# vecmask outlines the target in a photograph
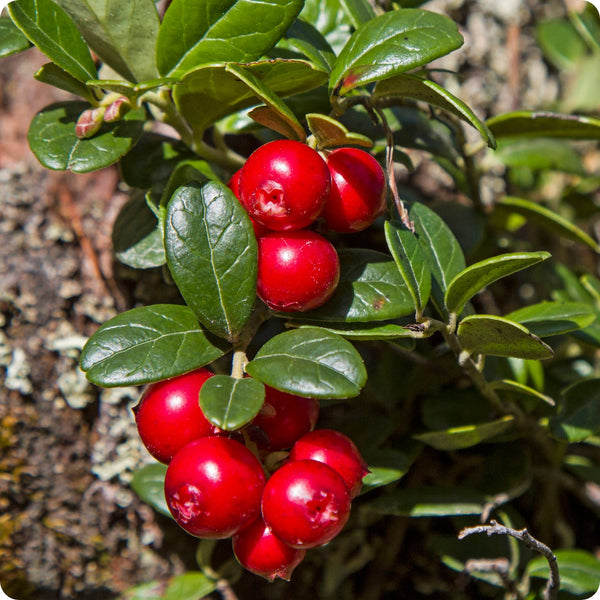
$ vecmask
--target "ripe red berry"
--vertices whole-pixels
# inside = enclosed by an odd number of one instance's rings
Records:
[[[248,159],[242,168],[239,183],[240,199],[250,216],[271,230],[283,231],[300,229],[309,225],[318,217],[329,195],[331,184],[331,176],[325,162],[316,151],[303,143],[287,140],[276,140],[259,147]]]
[[[234,554],[242,566],[253,573],[264,577],[270,581],[274,581],[278,577],[289,581],[294,570],[305,556],[306,551],[290,547],[277,538],[260,517],[234,536],[232,542]]]
[[[227,185],[231,190],[239,201],[240,197],[239,182],[241,173],[241,169],[240,169],[234,173],[230,179]],[[262,225],[250,216],[249,217],[254,230],[255,236],[257,239],[261,236],[265,234],[269,231],[266,227]]]
[[[332,230],[343,233],[350,233],[360,231],[371,225],[376,218],[385,212],[386,204],[386,182],[383,170],[375,158],[370,154],[362,150],[353,148],[340,148],[331,152],[326,159],[331,174],[332,184],[330,195],[322,214],[327,225]]]
[[[276,451],[291,447],[298,438],[314,429],[319,415],[319,403],[316,399],[302,397],[286,393],[267,386],[266,387],[265,403],[260,411],[251,424],[259,427],[266,433],[268,440],[265,450]]]
[[[270,233],[258,239],[258,271],[257,292],[259,296],[271,309],[286,312],[311,310],[322,305],[333,295],[339,281],[340,271],[339,260],[336,250],[330,242],[315,232],[304,230],[299,231]]]
[[[165,496],[170,511],[178,524],[189,533],[198,537],[219,539],[229,537],[257,518],[260,513],[261,496],[265,482],[264,472],[258,459],[241,443],[225,437],[205,437],[192,442],[181,449],[169,464],[165,479]]]
[[[329,429],[319,429],[303,435],[293,446],[289,456],[289,461],[300,460],[313,460],[326,464],[337,472],[344,481],[352,498],[356,497],[362,487],[362,479],[369,471],[367,465],[353,441],[345,435],[337,431]]]
[[[177,377],[152,384],[144,392],[138,405],[133,409],[139,434],[144,444],[152,456],[161,462],[168,464],[178,450],[193,440],[216,433],[218,429],[206,419],[199,405],[199,393],[204,382],[214,374],[205,367]]]
[[[273,533],[285,543],[296,548],[308,548],[320,546],[330,541],[341,531],[348,519],[350,511],[350,497],[342,478],[330,467],[320,462],[309,460],[300,460],[286,463],[272,474],[264,489],[262,503],[262,512],[265,523],[272,529]]]

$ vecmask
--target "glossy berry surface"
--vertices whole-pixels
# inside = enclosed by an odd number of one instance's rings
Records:
[[[286,463],[272,474],[264,489],[262,503],[262,512],[265,523],[272,529],[273,533],[285,543],[296,548],[308,548],[320,546],[330,541],[341,531],[348,519],[350,511],[350,497],[345,484],[339,475],[330,467],[320,462],[309,460],[300,460]]]
[[[161,462],[168,464],[178,450],[195,439],[214,434],[218,429],[207,420],[199,406],[199,392],[205,381],[214,374],[210,371],[203,368],[171,379],[151,384],[143,394],[137,406],[133,409],[139,434],[144,444],[152,456]]]
[[[240,193],[239,184],[241,173],[241,169],[240,169],[234,173],[230,179],[227,185],[234,194],[239,201],[240,199]],[[257,239],[261,236],[269,232],[267,228],[259,223],[254,219],[250,215],[249,218],[254,230],[255,236]]]
[[[376,218],[385,212],[386,204],[386,182],[383,170],[375,158],[370,154],[362,150],[354,148],[340,148],[328,154],[327,163],[331,174],[332,184],[330,195],[322,214],[328,228],[341,233],[349,233],[361,231],[373,223]]]
[[[289,456],[289,461],[300,460],[313,460],[326,464],[337,472],[343,478],[352,499],[360,492],[363,477],[369,472],[367,464],[354,443],[350,438],[340,432],[329,429],[319,429],[303,435],[293,446]]]
[[[262,491],[265,483],[264,472],[258,459],[241,443],[225,437],[205,437],[192,442],[181,449],[169,464],[165,479],[165,497],[170,511],[178,524],[189,533],[197,537],[218,539],[230,537],[259,516]]]
[[[279,578],[289,581],[294,570],[305,556],[306,551],[290,547],[277,538],[260,517],[233,537],[232,544],[234,553],[237,559],[244,568],[271,581]]]
[[[283,392],[270,387],[266,386],[265,402],[261,410],[251,424],[261,428],[266,435],[266,445],[264,449],[274,451],[290,448],[301,436],[313,430],[318,419],[319,411],[319,404],[317,400],[298,396]]]
[[[292,232],[270,233],[258,239],[258,269],[257,292],[259,296],[271,309],[285,312],[304,311],[316,308],[324,304],[333,294],[339,281],[340,272],[339,259],[336,251],[332,244],[322,236],[312,231],[302,230]]]
[[[269,229],[279,231],[298,230],[311,224],[319,215],[329,195],[331,184],[331,177],[326,163],[316,151],[303,143],[287,140],[276,140],[262,146],[252,153],[242,168],[239,182],[240,200],[251,217]]]

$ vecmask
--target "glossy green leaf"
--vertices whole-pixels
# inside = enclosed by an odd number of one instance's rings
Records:
[[[357,28],[374,18],[376,15],[372,5],[366,0],[340,0],[344,10],[354,27]]]
[[[216,360],[228,350],[228,346],[206,334],[189,308],[178,305],[154,305],[131,309],[114,317],[99,328],[84,345],[80,360],[81,368],[91,382],[106,387],[137,385],[167,379],[193,370]]]
[[[598,7],[587,1],[582,10],[576,12],[574,11],[569,12],[570,19],[577,31],[586,42],[590,48],[597,52],[600,51],[600,24],[599,11]]]
[[[388,105],[393,102],[401,104],[407,98],[424,102],[442,109],[454,115],[474,127],[484,139],[489,147],[495,148],[496,144],[494,136],[485,123],[461,100],[433,81],[408,74],[402,74],[377,83],[373,93],[373,102]]]
[[[0,20],[0,58],[12,55],[20,52],[29,48],[30,44],[29,40],[23,34],[19,28],[14,24],[10,18],[2,17]]]
[[[505,433],[514,429],[514,417],[509,415],[487,423],[480,423],[447,429],[440,431],[432,431],[412,436],[416,439],[438,450],[448,451],[461,449],[471,447],[486,441],[498,435]]]
[[[153,0],[128,0],[124,2],[117,0],[56,0],[72,17],[91,49],[108,65],[127,80],[137,82],[153,79],[158,76],[155,60],[155,50],[159,24],[159,18]]]
[[[250,62],[258,59],[271,49],[284,34],[297,16],[303,5],[302,0],[266,0],[258,3],[251,0],[214,0],[204,5],[204,10],[198,10],[196,0],[174,0],[167,11],[160,28],[157,45],[157,65],[161,74],[181,74],[200,65],[219,62]]]
[[[534,138],[506,138],[498,140],[498,147],[494,156],[508,167],[526,167],[535,171],[559,171],[582,176],[586,174],[579,154],[566,140],[536,137]]]
[[[505,391],[515,394],[524,396],[535,399],[537,401],[541,401],[550,405],[555,405],[555,401],[550,397],[528,386],[523,383],[506,379],[489,382],[492,389],[502,392]]]
[[[225,64],[210,64],[195,69],[187,73],[182,79],[180,85],[175,86],[173,93],[175,102],[181,113],[195,131],[202,132],[211,124],[230,114],[258,103],[256,91],[234,73],[233,64],[227,69]],[[284,97],[306,91],[322,85],[327,77],[326,73],[317,69],[308,61],[275,59],[270,61],[263,61],[244,65],[243,69],[260,82],[264,88],[280,97]],[[197,110],[200,105],[203,110]]]
[[[265,384],[280,390],[305,397],[324,398],[349,398],[357,395],[366,382],[367,374],[362,359],[350,342],[335,334],[319,328],[303,328],[284,332],[270,339],[247,365],[246,370],[250,375]]]
[[[439,517],[469,515],[480,515],[488,499],[486,495],[478,491],[463,487],[445,487],[429,486],[431,487],[407,488],[384,495],[367,504],[368,509],[378,513],[397,516],[422,517]]]
[[[366,136],[350,132],[344,125],[335,119],[326,115],[315,113],[310,113],[305,116],[309,128],[316,139],[316,146],[318,150],[329,148],[347,146],[360,146],[368,148],[373,147],[373,142]]]
[[[285,313],[287,317],[329,322],[364,322],[390,320],[411,314],[414,310],[413,300],[392,258],[388,255],[369,249],[343,249],[338,252],[340,260],[340,281],[332,298],[322,308],[302,313]]]
[[[103,125],[99,133],[88,139],[78,139],[75,133],[75,125],[79,115],[90,105],[83,102],[63,102],[48,106],[37,113],[31,122],[27,137],[31,150],[43,166],[53,170],[70,170],[77,173],[84,173],[100,169],[115,163],[134,145],[141,135],[144,123],[144,113],[142,109],[128,112],[122,121]]]
[[[299,327],[308,327],[321,326],[322,328],[337,334],[348,339],[368,341],[379,340],[386,340],[411,339],[413,335],[409,328],[392,323],[387,323],[383,324],[377,323],[333,323],[324,325],[323,323],[313,322],[315,323],[304,323]]]
[[[583,550],[576,549],[554,550],[557,560],[560,577],[560,590],[578,595],[587,594],[593,594],[598,591],[600,580],[600,561],[592,554]],[[532,559],[527,566],[527,574],[533,578],[549,579],[549,566],[547,560],[543,557],[539,556]]]
[[[353,89],[371,82],[382,80],[418,67],[447,54],[461,46],[463,39],[453,21],[443,15],[416,9],[400,9],[379,16],[360,26],[353,34],[342,50],[331,73],[329,88],[334,95],[343,96]]]
[[[265,389],[263,384],[252,378],[237,379],[226,375],[216,375],[205,382],[200,392],[200,405],[204,414],[209,421],[221,429],[228,431],[233,431],[242,427],[251,421],[257,415],[264,403],[265,397]]]
[[[65,71],[77,79],[83,82],[96,76],[96,68],[89,50],[76,26],[66,12],[51,0],[16,0],[8,4],[9,13],[13,21],[30,41],[53,62]]]
[[[399,221],[387,221],[385,225],[385,233],[387,244],[405,283],[413,299],[417,311],[422,311],[427,303],[431,290],[432,275],[425,254],[415,235],[411,232]]]
[[[208,163],[202,160],[186,160],[178,165],[171,174],[164,188],[160,202],[160,210],[163,223],[166,212],[166,208],[172,196],[179,187],[194,183],[201,185],[210,180],[218,181],[218,178]]]
[[[553,356],[553,350],[536,336],[523,326],[503,317],[488,315],[473,315],[463,318],[458,327],[458,337],[463,349],[471,354],[478,354],[500,356],[508,356],[529,359],[547,359]]]
[[[434,212],[423,204],[419,203],[413,203],[408,208],[410,219],[414,224],[417,240],[425,255],[433,278],[431,290],[431,297],[440,315],[446,316],[444,297],[449,284],[452,279],[465,269],[466,265],[464,255],[457,240],[445,222]]]
[[[524,307],[505,316],[509,319],[524,325],[533,333],[539,337],[547,337],[567,333],[590,325],[596,318],[593,308],[587,304],[574,302],[543,302]]]
[[[549,252],[542,251],[538,252],[527,252],[513,253],[495,256],[481,261],[469,266],[455,277],[449,284],[445,296],[445,303],[448,310],[453,313],[459,314],[470,299],[493,282],[547,259],[551,256]]]
[[[550,420],[550,429],[555,438],[573,443],[581,442],[593,435],[600,433],[600,378],[592,378],[578,381],[562,391],[562,399],[559,413]]]
[[[600,303],[600,279],[590,274],[584,274],[580,280],[582,285],[595,300]]]
[[[166,260],[162,233],[156,216],[149,208],[142,194],[136,194],[122,207],[113,226],[112,237],[113,246],[117,260],[133,268],[144,269],[158,267],[164,264]]]
[[[330,45],[317,28],[300,18],[297,18],[286,33],[284,39],[279,42],[278,47],[294,50],[298,52],[324,71],[329,72],[333,66],[335,59],[335,55]]]
[[[546,58],[560,69],[568,69],[574,67],[577,62],[585,55],[587,49],[584,41],[578,33],[574,26],[567,20],[563,18],[551,19],[540,22],[536,27],[537,40]]]
[[[503,213],[515,213],[524,216],[527,220],[540,226],[554,234],[586,245],[597,252],[600,252],[600,245],[585,232],[570,221],[551,210],[543,206],[532,201],[514,197],[505,197],[498,200],[495,206],[495,211]]]
[[[347,41],[351,33],[352,27],[345,11],[342,7],[340,0],[305,0],[303,9],[300,15],[305,21],[314,25],[326,39],[333,49],[336,54],[338,54]]]
[[[144,466],[137,470],[134,474],[131,482],[131,486],[134,491],[142,500],[160,513],[168,517],[172,517],[166,502],[164,490],[164,482],[167,466],[160,463],[153,463]]]
[[[225,185],[218,182],[209,182],[202,186],[195,183],[180,187],[173,196],[168,206],[165,224],[165,245],[168,265],[173,278],[187,304],[206,328],[217,335],[232,341],[238,336],[250,315],[256,298],[257,246],[253,229],[248,216],[235,196]]]
[[[363,493],[367,492],[373,489],[384,486],[399,480],[406,474],[411,466],[421,453],[423,446],[413,440],[409,440],[402,444],[401,448],[388,448],[374,451],[368,454],[365,458],[369,466],[369,472],[363,479]]]
[[[45,63],[34,75],[35,79],[39,81],[66,91],[72,94],[80,96],[88,101],[94,101],[95,99],[90,89],[85,84],[68,73],[53,63]]]
[[[203,572],[189,571],[171,579],[167,588],[160,600],[198,600],[204,598],[213,592],[217,586],[215,581],[209,578]]]
[[[547,112],[518,111],[509,113],[504,113],[486,121],[487,125],[497,138],[512,137],[537,137],[579,139],[587,139],[596,140],[600,139],[600,119],[581,115],[564,114]]]

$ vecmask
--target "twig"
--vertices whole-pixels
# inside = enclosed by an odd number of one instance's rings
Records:
[[[509,575],[510,569],[508,560],[501,558],[496,559],[470,559],[465,564],[464,571],[466,575],[470,575],[475,572],[490,572],[494,573],[498,576],[505,588],[512,596],[516,600],[522,600],[523,598],[516,585]]]
[[[491,520],[489,525],[483,525],[465,528],[458,534],[458,539],[461,540],[470,535],[478,533],[484,533],[489,536],[494,534],[507,535],[513,537],[522,542],[529,548],[543,555],[549,563],[550,575],[543,596],[545,600],[557,600],[560,583],[560,579],[557,560],[556,557],[550,548],[532,536],[527,529],[517,530],[501,525],[494,520]]]
[[[223,600],[238,600],[238,598],[227,579],[219,579],[216,583],[216,590],[220,593]]]

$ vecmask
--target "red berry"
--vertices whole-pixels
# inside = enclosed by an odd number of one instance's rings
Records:
[[[270,233],[258,239],[258,271],[257,292],[259,296],[271,309],[286,312],[311,310],[322,305],[333,295],[339,281],[340,271],[339,260],[336,250],[330,242],[315,232],[304,230],[291,232]]]
[[[233,537],[233,550],[237,559],[244,568],[271,581],[278,577],[289,581],[294,570],[305,556],[306,551],[290,547],[277,538],[260,517]]]
[[[260,412],[251,423],[261,428],[266,434],[268,438],[266,449],[271,452],[291,447],[298,438],[314,429],[319,415],[319,404],[317,400],[310,398],[306,398],[286,393],[267,386],[265,402]]]
[[[309,548],[322,545],[330,541],[341,531],[348,519],[350,511],[350,498],[346,486],[340,476],[330,467],[320,462],[309,460],[300,460],[286,463],[271,475],[264,489],[262,503],[262,513],[265,522],[284,543],[296,548]]]
[[[161,462],[168,464],[178,450],[193,440],[216,433],[218,429],[206,419],[199,405],[199,392],[205,381],[214,374],[210,371],[202,368],[168,380],[152,384],[146,389],[134,411],[138,431],[142,441],[152,456]]]
[[[189,533],[198,537],[219,539],[229,537],[257,518],[260,513],[261,496],[265,482],[264,472],[258,459],[241,443],[225,437],[205,437],[192,442],[180,450],[169,464],[165,479],[165,496],[170,511],[178,524]]]
[[[313,460],[326,464],[337,472],[343,479],[349,491],[351,499],[357,496],[362,486],[362,479],[369,471],[367,465],[353,441],[345,435],[337,431],[329,429],[319,429],[303,435],[293,446],[289,456],[289,461],[300,460]]]
[[[241,169],[240,169],[234,173],[230,179],[227,185],[231,190],[239,201],[240,197],[239,182],[241,173]],[[262,225],[250,216],[249,217],[254,230],[255,236],[257,239],[261,236],[265,234],[269,231],[266,227]]]
[[[309,225],[318,217],[329,195],[331,179],[326,163],[316,151],[303,143],[287,140],[276,140],[259,147],[248,159],[242,169],[239,182],[240,200],[252,218],[272,230],[282,231],[300,229]]]
[[[331,174],[332,184],[330,195],[322,214],[328,227],[336,232],[349,233],[360,231],[371,225],[376,218],[385,212],[386,204],[386,182],[383,170],[375,158],[370,154],[362,150],[353,148],[341,148],[331,152],[326,159]]]

